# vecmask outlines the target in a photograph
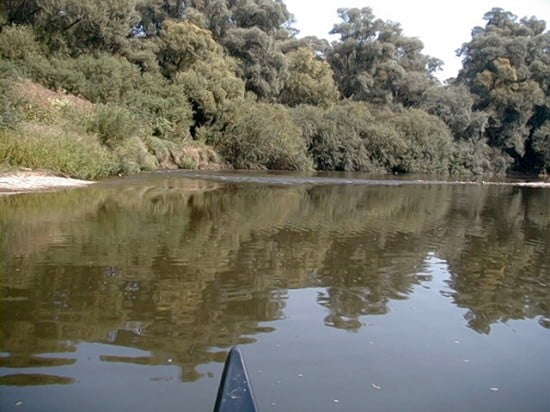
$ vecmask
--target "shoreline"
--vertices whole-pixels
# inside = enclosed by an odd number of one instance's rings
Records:
[[[11,172],[10,171],[0,172],[0,196],[28,193],[47,192],[88,186],[98,182],[72,178],[49,171],[42,171],[20,170]],[[436,182],[427,180],[417,180],[401,181],[400,184],[428,184],[432,183],[455,185],[481,185],[508,186],[542,188],[550,189],[550,182],[541,181],[507,182],[481,181],[440,181]],[[386,181],[372,181],[376,184],[382,184],[387,183]],[[200,178],[203,176],[193,176],[190,178]],[[231,180],[224,176],[223,181]],[[310,184],[312,179],[306,179]]]
[[[5,195],[10,195],[23,193],[42,192],[81,187],[96,183],[95,181],[91,181],[76,179],[59,175],[52,172],[44,171],[24,171],[6,172],[0,173],[0,196]]]

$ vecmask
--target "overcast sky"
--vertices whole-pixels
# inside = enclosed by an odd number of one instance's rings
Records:
[[[442,73],[437,76],[442,80],[450,77],[454,77],[461,66],[460,59],[456,57],[455,52],[463,43],[470,40],[472,28],[478,25],[484,26],[483,15],[493,7],[500,7],[515,14],[520,18],[526,16],[535,16],[546,21],[549,30],[550,18],[550,0],[469,0],[455,1],[433,0],[283,0],[289,12],[293,14],[296,20],[294,27],[300,30],[299,36],[313,35],[331,40],[338,39],[327,34],[338,20],[336,9],[341,8],[354,8],[371,7],[376,17],[401,23],[405,36],[420,38],[424,44],[424,53],[439,58],[445,62]]]

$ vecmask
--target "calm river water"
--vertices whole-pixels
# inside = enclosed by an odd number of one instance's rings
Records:
[[[231,345],[240,344],[261,411],[550,411],[550,189],[483,185],[466,185],[384,180],[365,180],[365,176],[300,177],[276,174],[193,174],[177,172],[113,180],[84,189],[0,197],[0,410],[5,411],[152,411],[211,411],[225,356]]]

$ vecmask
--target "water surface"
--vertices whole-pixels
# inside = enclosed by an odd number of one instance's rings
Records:
[[[538,188],[410,182],[357,175],[310,177],[269,174],[209,174],[161,173],[111,181],[88,188],[52,193],[0,197],[0,410],[121,410],[212,410],[225,355],[231,345],[241,344],[260,410],[350,410],[468,411],[472,410],[547,411],[550,405],[550,190]]]

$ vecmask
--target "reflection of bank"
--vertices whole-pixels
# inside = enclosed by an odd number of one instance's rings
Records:
[[[431,274],[424,271],[427,265],[425,257],[428,253],[429,246],[424,236],[403,232],[388,233],[375,229],[362,232],[355,232],[346,237],[340,237],[334,244],[326,255],[322,266],[317,273],[322,285],[327,289],[317,297],[318,303],[328,309],[328,314],[325,318],[325,325],[341,329],[358,330],[363,325],[359,317],[367,315],[383,315],[387,313],[390,301],[407,299],[413,292],[414,286],[431,280]]]
[[[10,410],[16,405],[23,406],[25,410],[52,410],[63,411],[86,410],[98,410],[96,406],[107,407],[113,410],[123,410],[135,404],[137,410],[145,410],[147,404],[154,406],[161,398],[163,405],[181,403],[184,396],[180,387],[181,377],[181,367],[173,364],[170,359],[162,359],[153,353],[133,348],[95,343],[80,342],[71,346],[71,351],[64,353],[47,353],[26,357],[15,354],[0,357],[0,377],[2,410]]]
[[[451,290],[450,295],[457,306],[468,310],[464,316],[469,327],[480,333],[489,334],[493,325],[512,320],[537,318],[542,327],[549,328],[545,320],[550,318],[550,240],[548,235],[550,226],[550,215],[548,207],[550,203],[550,191],[541,189],[505,189],[486,192],[482,203],[475,207],[464,205],[458,210],[471,224],[458,226],[456,221],[452,221],[447,231],[452,236],[441,253],[448,260],[451,276],[449,283]]]
[[[426,255],[433,250],[448,261],[453,273],[454,303],[476,310],[493,292],[514,300],[513,289],[532,299],[530,314],[544,314],[548,295],[538,282],[549,273],[542,230],[547,226],[548,216],[529,212],[543,209],[549,197],[512,188],[449,186],[358,187],[350,186],[297,187],[231,186],[188,194],[173,181],[157,187],[135,185],[128,188],[104,188],[0,200],[0,221],[3,230],[2,259],[2,324],[8,335],[2,340],[2,352],[31,354],[76,351],[79,342],[99,342],[148,351],[143,358],[103,357],[107,362],[162,365],[169,359],[181,368],[183,381],[195,381],[204,376],[200,365],[223,361],[226,348],[238,343],[253,342],[260,334],[272,332],[276,320],[284,319],[288,289],[325,288],[316,301],[329,311],[325,325],[354,330],[361,328],[360,316],[387,313],[389,302],[409,298],[415,285],[428,280],[421,275]],[[517,269],[528,266],[544,275],[535,278],[527,272],[520,286],[514,285],[515,269],[498,289],[476,277],[503,251],[511,257],[519,248]],[[488,324],[514,315],[514,304],[506,303]],[[512,201],[506,215],[499,212],[501,200]],[[63,346],[74,341],[74,349]],[[476,286],[473,295],[468,285]]]

